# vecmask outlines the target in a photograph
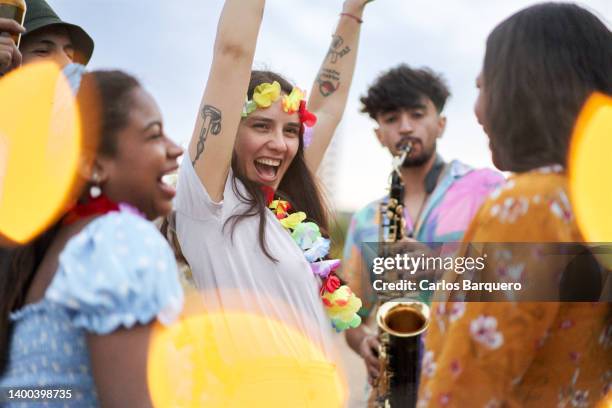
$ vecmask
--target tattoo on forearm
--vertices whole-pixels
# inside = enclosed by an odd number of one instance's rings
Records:
[[[332,42],[330,47],[326,58],[329,59],[331,63],[335,64],[338,60],[350,52],[351,48],[348,46],[343,46],[344,40],[341,36],[337,35],[332,35]]]
[[[328,68],[322,68],[317,78],[320,93],[323,97],[327,97],[336,92],[340,85],[340,72],[336,70]],[[348,45],[344,46],[344,39],[339,35],[332,35],[332,42],[327,55],[326,58],[332,64],[336,64],[341,58],[350,53],[351,49]]]
[[[319,85],[319,91],[323,97],[327,97],[331,95],[339,88],[340,84],[340,72],[330,69],[323,68],[320,72],[318,76],[317,81]]]
[[[202,127],[198,140],[195,158],[193,160],[191,164],[195,166],[196,161],[199,159],[205,148],[205,142],[209,134],[216,135],[220,133],[221,129],[221,124],[222,114],[220,110],[210,105],[205,105],[201,111],[201,116],[203,120]]]

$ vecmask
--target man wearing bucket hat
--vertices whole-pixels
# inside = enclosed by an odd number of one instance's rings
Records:
[[[24,64],[44,59],[51,59],[63,67],[69,63],[76,62],[85,65],[89,62],[94,48],[94,40],[79,26],[62,21],[45,0],[26,0],[27,10],[24,24],[26,31],[22,36],[20,48]]]
[[[50,6],[43,0],[26,0],[27,9],[23,28],[13,20],[5,18],[0,18],[0,77],[7,72],[24,64],[45,60],[51,60],[57,63],[62,68],[73,62],[85,65],[90,61],[94,47],[94,41],[81,27],[62,21]],[[0,246],[0,270],[4,270],[11,261],[10,249],[5,249]],[[22,34],[19,50],[15,47],[15,43],[10,34]]]
[[[94,40],[79,26],[62,21],[45,0],[26,0],[27,10],[24,23],[25,31],[22,35],[19,51],[15,47],[14,43],[8,34],[16,34],[20,32],[20,27],[12,20],[0,18],[0,59],[0,75],[11,69],[18,67],[21,63],[25,64],[42,60],[52,60],[62,67],[72,62],[76,62],[85,65],[89,62],[94,48]]]

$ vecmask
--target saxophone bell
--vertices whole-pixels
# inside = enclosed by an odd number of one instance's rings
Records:
[[[414,407],[417,401],[419,378],[420,373],[421,335],[429,326],[430,318],[430,308],[424,303],[407,299],[397,299],[383,303],[377,312],[376,319],[379,330],[380,349],[379,353],[380,375],[374,389],[375,394],[372,406],[377,408]]]

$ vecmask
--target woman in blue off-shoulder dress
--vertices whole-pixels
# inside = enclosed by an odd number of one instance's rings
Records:
[[[118,71],[97,71],[82,75],[82,69],[69,65],[70,83],[80,83],[77,100],[81,109],[85,137],[88,142],[98,140],[94,159],[88,160],[82,174],[90,188],[58,223],[33,242],[17,250],[9,269],[0,273],[0,407],[63,406],[75,407],[106,406],[147,406],[151,405],[146,380],[147,349],[152,326],[156,320],[164,324],[173,322],[182,310],[183,295],[172,250],[150,220],[169,213],[175,189],[160,181],[164,175],[175,170],[182,150],[164,134],[161,116],[153,99],[133,77]]]

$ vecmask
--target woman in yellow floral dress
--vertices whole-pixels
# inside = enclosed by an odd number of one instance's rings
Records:
[[[493,194],[480,210],[464,237],[464,242],[522,242],[526,243],[579,242],[583,240],[576,225],[568,197],[565,167],[569,141],[574,123],[585,100],[595,90],[612,95],[612,34],[605,25],[590,12],[571,4],[547,3],[530,7],[515,14],[497,26],[488,38],[483,70],[477,81],[480,93],[474,110],[489,137],[494,163],[499,169],[513,173],[506,184]],[[600,405],[612,388],[612,306],[608,303],[515,302],[442,302],[433,304],[432,322],[426,336],[418,406],[487,407],[587,407]],[[504,271],[497,270],[499,280],[529,281],[538,285],[550,285],[548,272],[532,266],[523,254],[508,256]]]

